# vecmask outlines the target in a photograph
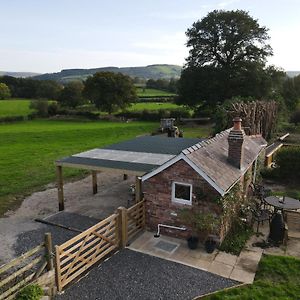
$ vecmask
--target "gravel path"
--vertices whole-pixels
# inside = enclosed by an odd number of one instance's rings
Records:
[[[89,274],[76,283],[67,288],[61,295],[57,295],[55,299],[60,300],[80,300],[87,299],[91,300],[138,299],[147,299],[151,300],[164,299],[182,299],[187,300],[204,294],[210,292],[233,286],[238,283],[232,280],[204,271],[173,262],[137,252],[128,249],[124,249],[114,255],[109,259],[91,270]]]
[[[14,248],[16,255],[19,255],[25,252],[41,243],[44,239],[44,234],[47,232],[51,232],[53,241],[53,245],[59,245],[80,233],[72,231],[55,226],[39,223],[38,229],[33,230],[24,232],[18,235]],[[54,222],[62,225],[74,228],[81,230],[84,230],[92,226],[100,221],[100,220],[93,218],[73,213],[67,212],[60,212],[56,214],[45,219],[48,221]]]

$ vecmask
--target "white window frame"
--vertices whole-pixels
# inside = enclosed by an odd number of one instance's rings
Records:
[[[192,205],[192,184],[185,183],[181,182],[177,182],[173,181],[172,184],[172,202],[183,204],[190,205]],[[181,185],[182,185],[190,187],[190,200],[189,200],[178,198],[175,197],[175,192],[176,184]]]

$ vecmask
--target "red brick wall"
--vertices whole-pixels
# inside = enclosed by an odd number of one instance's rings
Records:
[[[158,223],[169,225],[177,226],[181,227],[184,226],[188,228],[188,226],[182,222],[178,216],[178,212],[184,207],[191,208],[192,206],[172,202],[172,181],[193,184],[193,205],[197,205],[202,210],[208,212],[213,212],[221,215],[222,212],[220,206],[214,201],[220,197],[220,196],[207,182],[184,161],[180,160],[160,173],[143,182],[143,189],[146,206],[146,226],[151,230],[156,231]],[[187,231],[183,231],[166,229],[162,229],[162,233],[166,233],[173,236],[187,238],[191,233],[190,227]],[[197,199],[195,192],[199,187],[202,193],[201,199]]]

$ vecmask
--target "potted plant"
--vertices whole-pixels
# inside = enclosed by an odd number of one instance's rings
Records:
[[[180,215],[185,224],[190,226],[192,230],[192,234],[188,239],[188,245],[190,249],[196,249],[198,244],[199,239],[199,235],[204,236],[205,238],[205,248],[208,253],[212,253],[215,249],[218,243],[218,238],[214,235],[213,235],[218,228],[219,224],[219,218],[213,214],[209,212],[204,212],[194,209],[188,209],[186,208],[182,210]]]
[[[197,248],[199,240],[198,233],[197,225],[197,221],[195,213],[192,207],[190,210],[189,208],[185,208],[181,210],[179,215],[182,221],[191,228],[191,234],[187,239],[188,247],[193,250]]]

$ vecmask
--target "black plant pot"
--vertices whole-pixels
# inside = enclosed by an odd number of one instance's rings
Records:
[[[193,250],[197,248],[199,240],[198,237],[192,236],[187,239],[188,245],[189,248]]]
[[[217,242],[214,240],[206,240],[205,243],[205,248],[208,254],[209,253],[213,253],[217,245]]]

